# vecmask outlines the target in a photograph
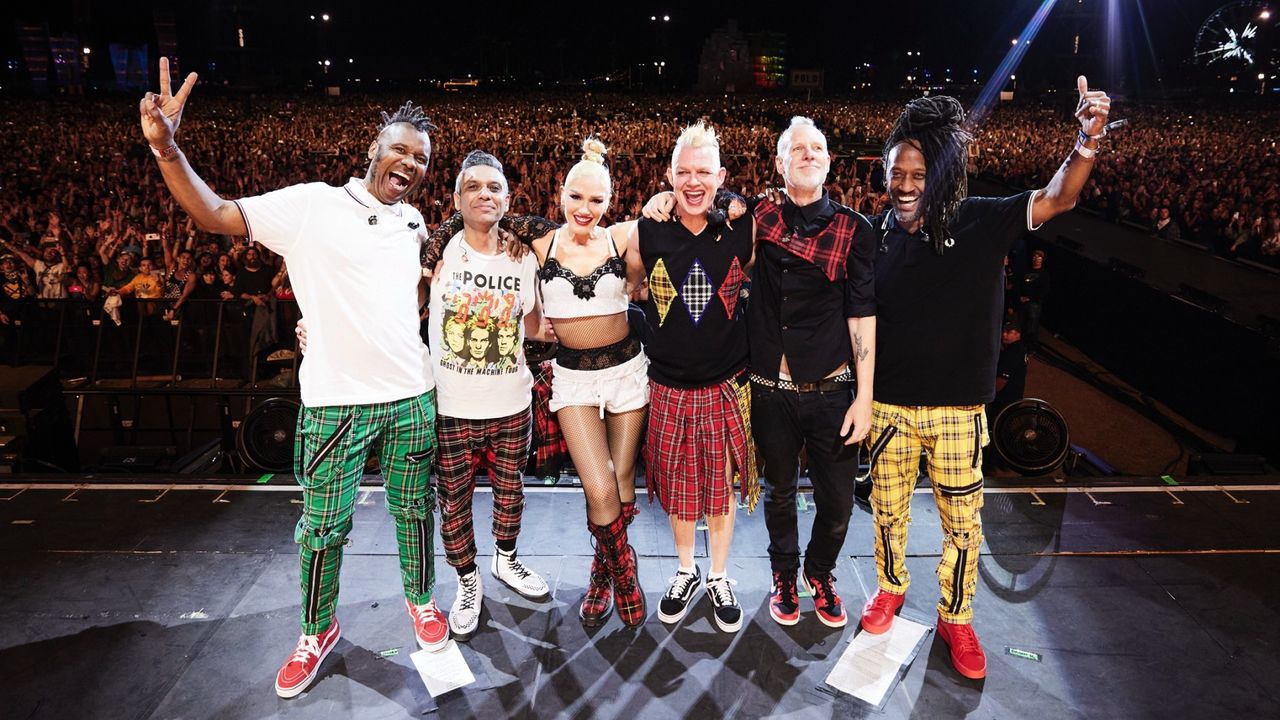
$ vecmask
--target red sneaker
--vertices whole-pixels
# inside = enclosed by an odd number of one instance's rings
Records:
[[[336,618],[328,629],[317,635],[301,635],[294,653],[278,672],[275,685],[278,696],[282,698],[292,698],[302,693],[314,680],[323,661],[339,640],[341,632]]]
[[[971,624],[960,624],[950,623],[939,618],[937,626],[939,635],[949,647],[952,664],[960,674],[969,679],[983,679],[986,675],[986,657]]]
[[[434,599],[424,605],[415,605],[406,598],[406,606],[414,622],[416,638],[418,643],[421,648],[430,652],[436,652],[444,648],[449,639],[449,626],[444,614],[440,612],[435,603]]]
[[[802,571],[800,575],[800,581],[802,586],[811,596],[815,604],[816,615],[821,622],[830,627],[844,627],[847,623],[847,614],[835,586],[835,578],[829,573],[811,576]]]
[[[861,616],[861,625],[864,630],[873,634],[881,634],[885,632],[891,627],[897,611],[904,603],[906,594],[897,594],[880,589],[864,606]]]
[[[770,615],[779,625],[790,626],[797,624],[800,616],[798,602],[797,583],[794,571],[788,572],[774,571],[773,576],[773,583],[770,599]]]

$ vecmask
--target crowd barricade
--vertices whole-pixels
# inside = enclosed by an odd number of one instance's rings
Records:
[[[176,300],[125,298],[114,308],[105,295],[97,300],[29,298],[9,307],[10,323],[0,327],[0,361],[15,367],[23,365],[52,365],[64,380],[77,380],[93,385],[106,380],[165,385],[204,380],[216,383],[232,379],[249,385],[272,380],[279,387],[295,388],[299,355],[293,330],[300,313],[294,300],[269,300],[274,319],[263,319],[253,337],[256,305],[240,300],[187,299],[178,313],[171,310]]]

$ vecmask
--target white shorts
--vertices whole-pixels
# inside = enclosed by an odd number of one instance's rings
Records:
[[[554,412],[564,407],[577,406],[598,406],[602,420],[605,412],[622,413],[645,407],[649,400],[649,386],[647,372],[649,362],[645,353],[641,352],[622,364],[598,370],[576,370],[564,368],[553,359],[552,393],[548,408]]]

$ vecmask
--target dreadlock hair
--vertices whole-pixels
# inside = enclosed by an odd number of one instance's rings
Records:
[[[385,111],[379,112],[383,123],[379,128],[379,132],[392,124],[404,122],[411,125],[420,132],[431,132],[438,129],[427,117],[422,107],[414,105],[411,101],[407,101],[393,113],[389,114]]]
[[[966,170],[967,150],[974,137],[963,128],[965,113],[960,103],[951,96],[926,96],[910,101],[898,119],[884,146],[883,159],[887,174],[889,170],[889,152],[902,142],[912,142],[924,156],[926,167],[925,189],[921,201],[924,214],[924,226],[932,241],[935,252],[941,255],[950,237],[949,225],[955,218],[962,200],[967,197],[967,175]],[[890,180],[886,174],[886,186]]]

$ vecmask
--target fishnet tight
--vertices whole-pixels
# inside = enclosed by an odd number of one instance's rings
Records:
[[[635,484],[634,479],[639,445],[645,426],[647,407],[619,414],[607,413],[603,422],[599,416],[599,409],[594,406],[571,406],[558,409],[557,416],[575,468],[580,478],[587,504],[587,516],[590,523],[601,526],[607,525],[619,516],[622,502],[635,502]]]

